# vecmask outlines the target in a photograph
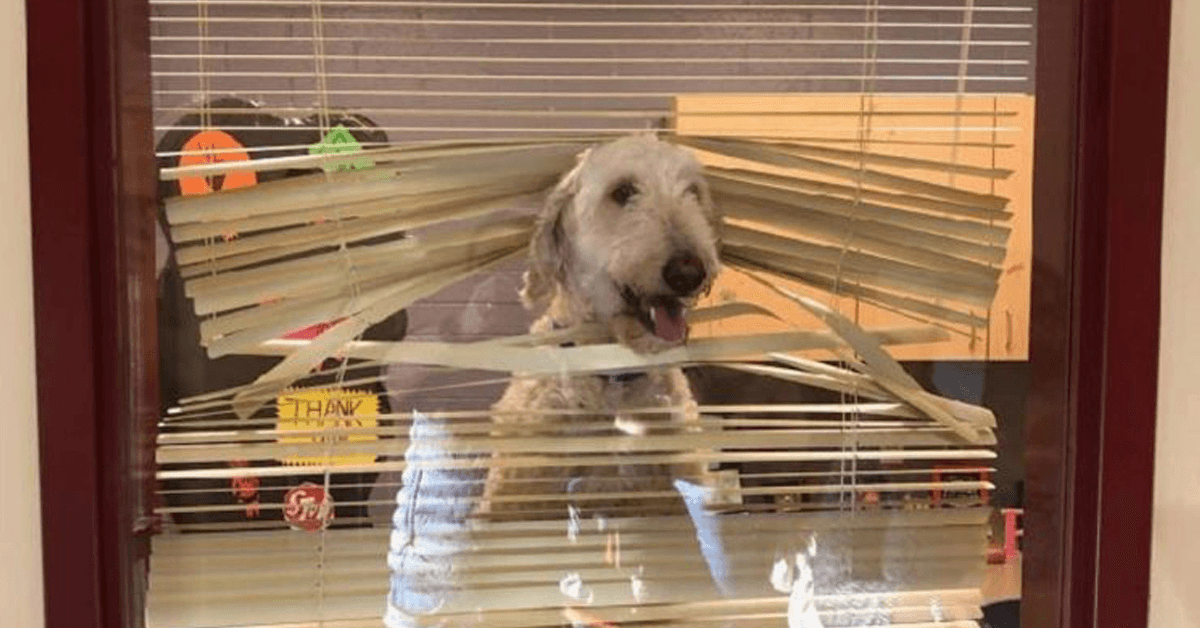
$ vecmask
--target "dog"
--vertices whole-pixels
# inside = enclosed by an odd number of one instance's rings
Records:
[[[698,160],[686,149],[648,135],[624,137],[587,150],[550,193],[536,223],[520,299],[536,316],[531,332],[548,332],[588,324],[599,327],[617,342],[640,354],[651,354],[686,343],[688,335],[687,313],[710,288],[721,267],[718,257],[720,221]],[[494,408],[493,433],[496,438],[587,438],[607,436],[680,434],[697,429],[699,415],[687,380],[680,368],[656,368],[643,372],[529,377],[516,375]],[[635,458],[666,453],[643,451],[609,455],[588,451],[586,463],[573,454],[546,454],[538,466],[511,465],[509,455],[497,454],[492,458],[479,511],[493,520],[664,515],[686,512],[674,486],[677,480],[704,482],[707,465],[696,463],[659,464]],[[622,413],[623,409],[664,407],[664,413]]]

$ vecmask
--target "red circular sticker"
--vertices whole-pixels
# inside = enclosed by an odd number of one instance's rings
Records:
[[[242,144],[230,134],[219,130],[206,130],[193,135],[183,147],[179,163],[180,167],[235,161],[246,161],[251,158]],[[240,171],[201,177],[181,177],[178,182],[181,195],[201,195],[223,190],[254,186],[257,182],[257,174],[252,171]]]
[[[315,484],[306,482],[290,490],[284,498],[284,518],[293,529],[297,529],[314,532],[324,529],[334,518],[333,499],[324,488]]]

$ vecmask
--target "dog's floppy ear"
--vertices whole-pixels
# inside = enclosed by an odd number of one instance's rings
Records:
[[[572,202],[579,188],[579,176],[589,151],[585,151],[579,156],[576,166],[564,176],[548,196],[536,223],[531,240],[527,271],[524,275],[524,284],[520,292],[521,299],[525,307],[535,312],[540,312],[547,308],[554,295],[557,283],[565,281],[568,259],[562,221],[563,215]]]

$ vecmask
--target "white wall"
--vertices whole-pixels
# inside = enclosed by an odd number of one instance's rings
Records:
[[[1173,0],[1164,217],[1163,282],[1153,543],[1150,624],[1152,628],[1200,627],[1200,381],[1200,326],[1196,325],[1200,309],[1200,110],[1200,4],[1192,0]]]
[[[23,1],[11,0],[0,3],[0,137],[5,138],[0,144],[0,293],[5,296],[0,312],[0,396],[5,402],[5,412],[0,413],[0,478],[5,478],[0,498],[0,563],[6,575],[0,577],[0,605],[4,625],[16,628],[37,628],[43,626],[42,577],[34,356],[28,153],[27,137],[25,19]]]

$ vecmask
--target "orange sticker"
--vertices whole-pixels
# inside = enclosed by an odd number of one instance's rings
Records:
[[[251,158],[239,141],[228,133],[218,130],[208,130],[193,135],[183,147],[179,163],[180,167],[235,161],[247,161]],[[179,179],[181,195],[202,195],[217,191],[253,186],[257,183],[256,173],[252,171],[222,173],[204,177],[187,177]]]

